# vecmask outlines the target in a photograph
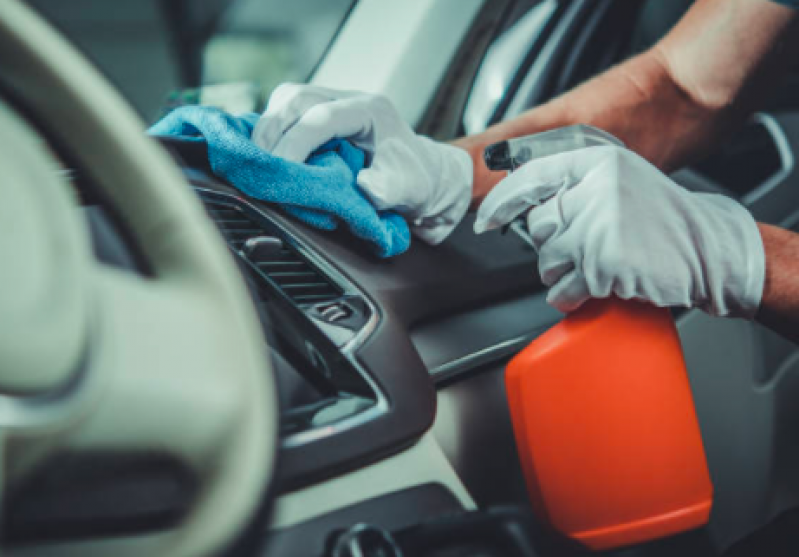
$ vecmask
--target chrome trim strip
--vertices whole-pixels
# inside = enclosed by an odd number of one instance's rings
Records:
[[[428,371],[435,381],[440,382],[465,372],[470,371],[479,366],[490,364],[496,362],[516,353],[527,345],[545,329],[540,329],[529,334],[518,336],[481,349],[432,368]]]
[[[795,161],[789,142],[782,128],[775,118],[768,114],[764,113],[756,113],[752,118],[754,122],[762,124],[771,135],[780,156],[782,164],[782,169],[767,179],[761,184],[744,196],[741,201],[745,206],[750,206],[764,197],[783,182],[793,172]]]
[[[797,224],[799,224],[799,210],[792,213],[786,218],[779,222],[780,227],[792,230],[799,233],[799,230],[796,230]]]
[[[486,50],[466,102],[461,121],[468,135],[482,132],[489,126],[497,108],[506,95],[508,88],[531,50],[539,40],[543,31],[551,20],[559,6],[559,2],[555,0],[545,0],[529,8],[515,23],[492,40],[491,44]]]
[[[368,409],[329,425],[317,427],[290,435],[282,440],[282,446],[286,448],[294,448],[356,428],[377,418],[386,413],[389,408],[388,400],[368,373],[362,367],[352,355],[342,352],[366,382],[376,395],[376,403]]]
[[[528,106],[530,98],[540,89],[544,80],[542,78],[553,63],[553,55],[566,34],[575,24],[579,16],[586,7],[586,0],[569,3],[566,11],[550,33],[535,59],[520,84],[502,116],[502,121],[507,121],[534,107]]]
[[[367,295],[350,281],[330,263],[308,247],[305,243],[263,211],[244,198],[227,192],[222,192],[194,185],[195,190],[211,197],[221,198],[244,206],[269,222],[283,233],[295,249],[315,265],[347,295],[357,296],[363,299],[370,313],[368,320],[360,330],[339,350],[360,375],[375,394],[376,401],[374,405],[363,411],[334,423],[289,435],[282,440],[283,447],[294,448],[353,429],[371,421],[386,413],[389,408],[388,399],[371,376],[359,363],[355,354],[365,341],[376,329],[381,318],[377,307]],[[309,315],[309,320],[313,320]]]

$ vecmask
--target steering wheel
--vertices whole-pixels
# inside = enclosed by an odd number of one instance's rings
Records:
[[[167,454],[197,478],[198,492],[178,525],[141,535],[84,541],[78,554],[199,556],[216,553],[233,539],[259,506],[274,470],[278,422],[275,386],[257,316],[242,279],[225,245],[168,155],[144,134],[143,123],[84,58],[31,10],[16,0],[0,2],[0,289],[0,501],[45,463],[64,454]],[[99,192],[108,200],[152,270],[152,276],[138,276],[101,264],[92,256],[87,228],[68,185],[58,174],[43,136],[51,138],[89,175]],[[59,554],[79,542],[59,542],[58,548],[36,540],[22,549],[2,544],[3,554]],[[2,99],[11,97],[24,104],[25,120]]]

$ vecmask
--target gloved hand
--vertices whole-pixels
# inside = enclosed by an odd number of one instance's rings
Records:
[[[573,311],[589,298],[621,297],[646,300],[660,306],[698,307],[714,315],[752,318],[760,305],[765,275],[765,254],[759,231],[750,213],[734,200],[717,194],[693,193],[679,186],[638,155],[624,148],[603,146],[587,148],[533,160],[499,183],[480,206],[475,226],[476,233],[505,224],[534,205],[527,218],[530,235],[539,255],[538,265],[543,283],[551,287],[547,301],[563,312]]]
[[[370,165],[358,174],[357,183],[379,211],[393,209],[408,219],[414,232],[422,239],[432,244],[440,243],[462,219],[471,201],[473,171],[471,158],[464,150],[417,135],[402,119],[388,99],[378,95],[333,90],[309,85],[283,84],[275,90],[264,113],[254,129],[252,140],[268,152],[295,162],[304,162],[312,152],[332,138],[346,138],[373,157]]]

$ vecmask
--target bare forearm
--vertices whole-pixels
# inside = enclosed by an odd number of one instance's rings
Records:
[[[759,227],[766,255],[766,274],[761,306],[757,316],[757,320],[795,342],[799,342],[799,234],[794,233],[777,227],[760,223]]]
[[[657,53],[649,51],[622,64],[546,104],[531,110],[517,118],[491,127],[484,133],[459,140],[457,144],[469,151],[473,158],[475,170],[473,199],[476,205],[505,174],[498,172],[490,172],[482,159],[482,152],[486,145],[509,138],[521,136],[577,123],[590,124],[605,130],[620,138],[627,146],[665,170],[670,170],[682,162],[688,152],[697,152],[701,145],[715,143],[714,112],[697,105],[675,85]]]
[[[478,203],[502,177],[501,173],[490,173],[482,160],[482,149],[492,142],[576,123],[588,123],[609,131],[624,141],[626,145],[665,171],[673,170],[702,155],[741,124],[780,74],[790,57],[783,53],[794,51],[799,35],[796,31],[796,18],[788,8],[763,0],[699,0],[673,30],[653,48],[587,82],[574,90],[511,121],[499,124],[481,134],[459,140],[457,144],[469,151],[475,163],[474,202]]]

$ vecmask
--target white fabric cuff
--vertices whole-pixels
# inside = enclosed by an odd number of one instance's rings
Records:
[[[745,274],[747,278],[742,287],[742,291],[738,299],[740,309],[732,315],[748,319],[754,319],[760,307],[765,283],[766,263],[764,246],[760,232],[756,222],[750,212],[743,206],[733,201],[737,211],[741,213],[737,220],[743,228],[742,234],[743,238],[743,244],[741,248],[747,255],[745,260],[748,268]]]
[[[430,150],[435,150],[439,159],[441,171],[437,187],[433,188],[433,197],[425,206],[422,214],[411,221],[411,227],[414,234],[427,243],[434,245],[441,243],[461,221],[468,210],[471,200],[473,177],[473,163],[471,157],[465,150],[420,136],[419,139],[432,143]]]

